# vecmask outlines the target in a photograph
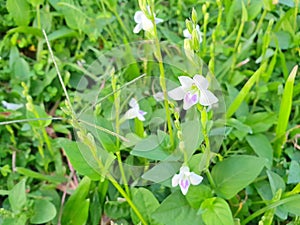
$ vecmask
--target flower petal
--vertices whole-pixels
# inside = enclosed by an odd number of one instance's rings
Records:
[[[134,16],[134,21],[137,23],[141,23],[143,19],[145,16],[143,12],[141,11],[137,11]]]
[[[190,108],[194,105],[198,103],[199,100],[198,93],[193,93],[187,92],[184,97],[183,104],[183,109],[186,110]]]
[[[176,187],[179,183],[179,181],[181,176],[179,174],[175,174],[172,179],[172,187]]]
[[[142,25],[142,29],[146,31],[148,31],[152,29],[153,27],[152,21],[146,17],[144,19],[143,17]]]
[[[194,84],[194,80],[192,78],[185,76],[179,76],[178,78],[184,90],[188,89]]]
[[[138,117],[139,115],[135,109],[132,108],[130,109],[125,113],[124,118],[127,119],[132,119]]]
[[[164,20],[160,18],[155,18],[155,23],[157,24],[163,22]]]
[[[183,174],[191,172],[190,171],[189,167],[185,166],[182,166],[180,169],[180,174]]]
[[[3,100],[2,103],[3,107],[4,107],[9,110],[14,110],[14,111],[19,109],[23,107],[23,104],[20,104],[10,103]]]
[[[138,106],[138,103],[136,99],[135,98],[131,98],[130,103],[129,101],[129,106],[133,108],[137,108],[135,107]]]
[[[185,29],[184,31],[183,29],[183,36],[188,39],[191,39],[192,37],[192,36],[188,30],[189,29]]]
[[[209,83],[207,79],[201,75],[196,74],[193,78],[194,81],[199,90],[206,90],[208,88],[209,84]]]
[[[139,110],[137,114],[137,118],[141,121],[145,121],[144,115],[148,113],[141,110]]]
[[[135,27],[133,31],[135,33],[139,33],[140,32],[142,28],[142,24],[140,23],[138,23]]]
[[[209,106],[213,104],[218,102],[218,98],[211,92],[208,90],[201,90],[200,92],[200,96],[199,103],[204,106]]]
[[[202,176],[198,175],[193,172],[191,172],[189,177],[191,184],[196,185],[200,184],[202,182],[203,178]]]
[[[184,177],[184,179],[180,179],[179,184],[179,185],[181,189],[182,194],[185,195],[187,194],[190,184],[189,178],[188,180],[187,177]]]
[[[185,93],[182,87],[180,87],[182,86],[178,87],[168,92],[168,96],[173,99],[177,101],[180,100],[184,99]]]

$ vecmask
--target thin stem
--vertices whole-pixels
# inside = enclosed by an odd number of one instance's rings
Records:
[[[72,105],[68,94],[62,78],[62,76],[59,70],[57,63],[56,63],[52,49],[46,33],[44,29],[42,29],[43,34],[45,38],[49,52],[55,67],[60,82],[66,97],[68,103],[68,107],[71,109],[73,117],[74,115],[75,117],[75,113],[72,107]]]
[[[159,63],[160,77],[160,85],[162,89],[164,97],[164,104],[166,112],[167,122],[168,129],[170,136],[170,142],[171,146],[174,146],[174,142],[173,131],[172,126],[170,109],[169,108],[167,91],[165,77],[165,73],[163,64],[161,51],[160,44],[158,37],[156,25],[154,15],[152,10],[151,12],[151,19],[154,26],[154,31],[153,29],[154,34],[156,51],[156,57]]]
[[[142,223],[144,225],[148,225],[148,224],[144,218],[135,205],[132,201],[130,197],[127,194],[117,182],[111,175],[109,175],[107,176],[109,180],[115,187],[119,192],[126,200],[130,206]]]

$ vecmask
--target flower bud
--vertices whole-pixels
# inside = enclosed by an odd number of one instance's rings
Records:
[[[194,29],[192,33],[192,41],[193,49],[196,51],[198,51],[200,47],[200,38],[196,29]]]
[[[186,26],[190,34],[191,32],[192,34],[193,28],[193,24],[189,19],[186,19],[185,23],[186,21]]]
[[[198,18],[197,17],[197,13],[195,9],[193,7],[192,12],[192,17],[191,17],[194,24],[197,24]]]

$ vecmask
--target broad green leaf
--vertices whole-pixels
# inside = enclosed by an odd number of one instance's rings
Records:
[[[198,225],[202,225],[204,224],[202,220],[200,215],[197,214],[197,210],[192,208],[191,207],[185,198],[181,193],[179,190],[178,190],[166,198],[156,210],[153,214],[152,216],[155,220],[160,222],[164,224],[165,225],[192,225],[196,224]]]
[[[233,217],[229,206],[225,200],[221,198],[215,197],[211,198],[209,198],[204,200],[201,205],[200,209],[203,211],[202,216],[202,218],[205,224],[210,225],[234,225]]]
[[[33,4],[31,5],[35,7],[44,3],[44,0],[31,0],[27,1],[31,4]]]
[[[190,158],[199,146],[200,144],[204,139],[204,137],[202,133],[201,125],[199,120],[195,120],[191,121],[188,121],[182,124],[182,139],[184,142],[185,149],[188,155],[188,158]]]
[[[148,180],[158,183],[162,182],[173,176],[179,169],[182,164],[183,163],[172,161],[163,161],[149,170],[143,174],[142,178]]]
[[[298,162],[293,160],[292,160],[290,164],[288,178],[287,184],[296,184],[300,182],[300,166]]]
[[[293,196],[294,198],[295,199],[284,204],[283,203],[283,207],[285,210],[286,211],[297,216],[300,216],[300,195],[298,194]]]
[[[257,80],[261,75],[263,71],[264,71],[266,67],[266,62],[264,65],[263,63],[260,67],[251,77],[246,83],[241,90],[234,100],[230,105],[228,109],[226,114],[226,118],[230,118],[238,109],[242,103],[248,95],[251,89]]]
[[[38,37],[43,37],[43,35],[41,29],[39,29],[34,27],[22,26],[18,26],[20,27],[13,28],[8,31],[7,30],[7,34],[19,33],[30,34],[34,35]]]
[[[58,144],[63,148],[68,158],[72,164],[73,166],[79,173],[87,176],[94,180],[98,180],[101,178],[100,174],[101,174],[98,168],[94,168],[91,163],[88,162],[82,154],[80,148],[84,148],[88,151],[89,151],[88,147],[85,146],[81,143],[74,142],[70,140],[62,138],[58,138]],[[94,159],[90,159],[93,160],[94,162]],[[89,156],[92,157],[92,155]]]
[[[143,216],[146,221],[147,222],[152,225],[157,225],[161,224],[151,218],[152,213],[159,207],[159,203],[152,193],[152,192],[147,189],[143,188],[138,188],[140,189],[134,189],[132,190],[133,202],[139,210],[140,212]],[[131,210],[131,217],[134,224],[138,224],[139,223],[139,219],[138,218],[132,209]]]
[[[272,112],[261,112],[257,113],[251,114],[248,115],[246,120],[245,123],[246,124],[252,128],[253,134],[267,131],[272,126],[273,126],[276,121],[276,114]]]
[[[52,203],[47,200],[43,199],[36,199],[34,202],[34,206],[33,210],[34,214],[30,217],[30,222],[33,224],[41,224],[46,223],[50,221],[55,217],[57,212],[55,207]]]
[[[289,119],[291,111],[292,105],[293,90],[295,77],[297,73],[298,67],[298,65],[296,65],[291,72],[286,82],[280,106],[278,121],[276,129],[276,140],[274,144],[274,148],[275,152],[274,153],[275,157],[279,158],[281,156],[282,148],[283,143],[284,145],[285,139],[285,133],[287,129]]]
[[[15,21],[18,26],[25,26],[29,24],[30,20],[30,7],[27,1],[28,0],[7,0],[6,5],[8,11],[11,15]]]
[[[77,35],[76,31],[69,29],[67,27],[63,27],[59,29],[54,31],[48,35],[48,40],[51,41],[58,39],[69,37],[72,37]]]
[[[186,198],[192,208],[199,209],[202,202],[206,199],[213,197],[213,195],[212,191],[209,186],[204,185],[200,184],[202,185],[192,186],[190,186],[188,192],[186,196]]]
[[[272,167],[273,159],[273,150],[271,145],[270,142],[265,135],[261,134],[257,134],[253,135],[248,135],[246,138],[247,141],[251,147],[258,156],[262,158],[265,158],[267,162],[266,161],[268,169],[269,169]]]
[[[47,175],[37,172],[31,170],[26,168],[21,167],[17,167],[16,169],[18,173],[29,177],[41,180],[44,180],[50,182],[56,183],[60,183],[67,182],[67,178],[63,177],[64,176]]]
[[[284,179],[283,181],[282,177],[275,173],[270,170],[268,170],[267,173],[270,185],[273,195],[275,195],[279,189],[281,189],[283,193],[284,192],[286,187],[285,184]]]
[[[20,57],[21,58],[17,58],[13,65],[13,74],[15,79],[19,81],[27,81],[29,79],[30,75],[30,71],[28,63],[24,59]]]
[[[89,203],[89,199],[85,199],[88,197],[91,181],[88,177],[85,176],[81,181],[78,187],[77,188],[68,200],[65,205],[63,211],[62,220],[62,224],[69,225],[81,225],[86,224],[88,217]]]
[[[235,155],[237,156],[232,156],[218,163],[213,167],[212,172],[212,176],[216,184],[216,193],[220,196],[226,199],[230,199],[231,198],[254,181],[255,178],[259,175],[266,163],[265,159],[260,158],[252,156],[244,155]]]
[[[25,178],[18,183],[10,190],[8,198],[9,198],[9,201],[12,211],[16,213],[20,212],[25,205],[26,203],[26,197],[25,182]]]
[[[107,201],[104,206],[104,211],[106,215],[110,218],[115,219],[122,219],[120,218],[129,219],[130,217],[130,208],[127,202],[111,201]]]

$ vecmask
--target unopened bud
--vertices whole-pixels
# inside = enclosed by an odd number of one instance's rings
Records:
[[[194,24],[197,24],[198,19],[196,10],[193,8],[192,11],[192,17],[191,17]]]
[[[193,28],[193,24],[189,19],[186,19],[185,23],[186,21],[186,26],[190,34],[191,32],[192,34]]]

